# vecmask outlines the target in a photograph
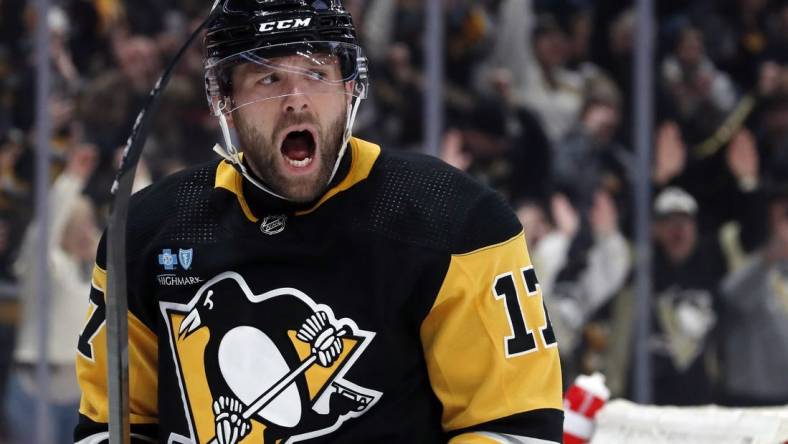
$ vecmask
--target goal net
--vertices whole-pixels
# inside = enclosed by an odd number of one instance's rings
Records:
[[[690,407],[666,407],[644,406],[623,400],[615,400],[606,404],[596,417],[596,427],[591,444],[659,444],[666,443],[719,444],[788,444],[788,406],[781,408],[757,408],[737,409],[714,406]]]

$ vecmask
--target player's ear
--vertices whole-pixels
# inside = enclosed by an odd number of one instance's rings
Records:
[[[347,99],[347,105],[350,105],[352,103],[353,95],[356,83],[355,81],[344,82],[345,94],[345,95]]]

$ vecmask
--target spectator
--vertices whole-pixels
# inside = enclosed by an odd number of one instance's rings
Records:
[[[68,44],[68,40],[71,26],[70,21],[64,10],[58,7],[52,7],[49,11],[47,19],[50,30],[50,43],[51,61],[54,71],[57,75],[56,90],[68,92],[68,95],[72,95],[79,89],[81,81],[79,73],[73,61]]]
[[[493,96],[478,99],[462,126],[462,149],[469,156],[467,169],[470,174],[500,192],[512,202],[524,199],[547,199],[550,188],[550,176],[551,148],[547,137],[536,117],[529,110],[518,104],[514,96],[510,72],[504,69],[498,69],[491,73],[491,80]]]
[[[423,118],[421,97],[423,80],[421,74],[412,63],[410,49],[404,43],[395,43],[389,48],[385,60],[381,60],[378,69],[378,83],[372,94],[377,107],[378,128],[375,129],[389,145],[402,149],[415,149],[421,144],[423,132]]]
[[[148,37],[135,36],[127,38],[118,37],[114,43],[114,53],[118,68],[101,75],[88,84],[80,104],[79,117],[85,124],[86,137],[93,142],[98,144],[103,154],[102,160],[125,142],[137,113],[144,103],[148,92],[155,82],[160,70],[159,53],[154,41]]]
[[[604,7],[598,7],[596,21],[612,20],[608,27],[598,29],[596,56],[595,61],[609,75],[624,99],[621,104],[621,125],[616,140],[620,143],[627,145],[632,143],[634,123],[633,101],[625,99],[633,97],[634,86],[633,81],[635,35],[637,31],[636,26],[636,17],[634,9],[626,9],[613,15],[615,9],[611,4]],[[611,14],[612,19],[600,15],[607,12]]]
[[[74,413],[78,407],[80,392],[76,382],[74,344],[84,321],[84,294],[89,291],[93,256],[98,244],[99,233],[90,201],[81,196],[81,191],[96,162],[95,148],[88,146],[72,150],[66,170],[54,183],[51,196],[49,245],[50,279],[52,294],[49,310],[51,317],[47,356],[50,367],[50,393],[40,393],[35,381],[35,366],[41,360],[37,328],[41,315],[36,304],[39,278],[36,267],[36,224],[32,224],[26,235],[20,256],[15,267],[21,287],[22,319],[15,352],[16,367],[11,377],[5,412],[14,442],[32,442],[36,429],[34,410],[37,397],[45,396],[50,400],[51,435],[56,443],[69,443],[78,417]]]
[[[766,245],[741,268],[728,275],[723,282],[722,289],[725,305],[725,327],[722,342],[723,361],[722,368],[722,404],[735,406],[784,405],[788,403],[788,381],[785,377],[785,370],[788,366],[788,268],[788,189],[784,184],[772,190],[768,206],[769,236]]]
[[[397,14],[397,0],[374,0],[368,7],[363,18],[363,27],[359,26],[365,38],[366,46],[366,52],[371,61],[379,62],[387,56],[388,48],[393,44],[394,34],[396,25],[394,18]]]
[[[697,219],[698,205],[694,198],[683,190],[671,187],[662,191],[655,200],[654,211],[656,220],[654,224],[653,301],[653,332],[650,340],[654,381],[653,390],[655,403],[659,405],[698,405],[713,402],[713,366],[708,364],[714,351],[714,335],[718,317],[719,303],[718,285],[726,271],[726,265],[717,236],[702,237],[698,231]]]
[[[757,248],[763,239],[762,216],[765,212],[761,184],[769,179],[762,180],[761,165],[766,163],[759,158],[757,143],[753,134],[746,128],[736,129],[728,135],[729,140],[721,145],[728,146],[707,157],[697,157],[694,150],[688,150],[679,127],[675,122],[666,121],[657,128],[654,167],[652,176],[655,189],[660,190],[668,186],[678,186],[703,203],[703,211],[698,214],[699,230],[703,233],[716,233],[728,222],[737,222],[741,227],[739,242],[747,253]]]
[[[661,70],[661,80],[665,89],[671,97],[673,106],[687,141],[694,144],[703,140],[707,135],[712,133],[722,121],[726,113],[732,109],[736,100],[736,92],[733,84],[726,74],[718,70],[706,55],[702,34],[696,28],[686,27],[679,32],[674,51],[663,60]]]
[[[591,220],[593,208],[598,202],[599,192],[612,199],[616,214],[616,223],[620,223],[619,227],[629,227],[629,224],[620,222],[628,221],[628,209],[634,175],[632,154],[614,141],[613,137],[619,124],[620,115],[616,95],[600,95],[598,99],[592,98],[585,107],[580,121],[561,143],[558,148],[553,166],[553,177],[555,188],[568,196],[573,207],[577,209],[581,221],[579,230],[573,238],[566,265],[562,271],[560,280],[568,282],[576,282],[580,272],[587,268],[586,259],[595,242]]]
[[[554,227],[549,224],[543,210],[537,205],[528,202],[518,207],[518,215],[526,230],[526,235],[532,237],[536,244],[530,244],[534,263],[540,265],[540,281],[556,334],[560,342],[565,380],[570,380],[578,372],[577,349],[581,341],[585,324],[594,316],[596,312],[620,291],[625,282],[631,266],[628,243],[618,228],[618,216],[615,202],[607,192],[600,190],[596,194],[589,214],[592,236],[592,242],[588,250],[583,252],[582,267],[570,273],[565,272],[570,258],[570,246],[579,229],[580,223],[579,215],[564,195],[555,195],[551,200],[551,210]]]
[[[492,45],[492,33],[496,30],[491,25],[491,19],[486,8],[476,2],[469,2],[465,5],[456,5],[449,7],[445,7],[447,20],[445,60],[446,80],[458,88],[468,88],[471,83],[471,78],[477,68],[477,61],[482,59]]]
[[[625,211],[627,207],[633,180],[634,159],[630,151],[617,143],[614,138],[621,120],[620,99],[618,91],[613,86],[606,89],[600,88],[601,92],[590,98],[583,110],[579,121],[561,142],[556,151],[553,166],[553,178],[556,187],[570,197],[574,206],[578,207],[583,215],[590,207],[597,189],[601,187],[614,197],[620,210]]]
[[[156,179],[190,165],[194,165],[208,161],[216,156],[211,150],[194,149],[207,141],[218,137],[219,132],[216,120],[205,110],[205,98],[201,91],[203,80],[202,75],[195,75],[194,69],[202,70],[202,63],[194,63],[195,58],[201,62],[201,55],[195,46],[186,56],[181,71],[174,74],[169,89],[163,94],[159,113],[164,116],[178,115],[183,124],[172,126],[166,121],[161,121],[152,127],[156,143],[146,150],[145,158],[154,168],[151,172]]]
[[[106,205],[110,198],[109,191],[115,172],[113,161],[117,147],[124,146],[137,114],[144,104],[150,89],[154,85],[160,69],[159,51],[153,38],[141,36],[124,37],[119,34],[113,44],[115,59],[119,67],[102,74],[87,84],[79,102],[77,116],[84,125],[85,131],[85,139],[99,146],[99,164],[96,172],[87,185],[88,193],[99,208]],[[150,151],[155,151],[156,138],[155,133],[148,143]]]
[[[528,65],[526,82],[522,91],[524,103],[538,115],[550,140],[555,143],[563,139],[577,119],[582,106],[584,86],[582,76],[566,69],[569,53],[569,42],[566,34],[552,16],[541,16],[532,31],[531,46],[527,51],[532,51],[532,60]]]
[[[486,66],[481,71],[497,68],[507,69],[512,74],[514,89],[519,93],[526,85],[530,66],[533,62],[533,53],[531,49],[532,38],[531,34],[535,19],[533,11],[532,0],[501,0],[497,10],[497,22],[495,26],[496,30],[494,36],[495,41],[488,60],[483,61]],[[485,83],[486,79],[482,73],[481,78],[479,83]],[[484,85],[476,87],[480,92],[484,91]]]

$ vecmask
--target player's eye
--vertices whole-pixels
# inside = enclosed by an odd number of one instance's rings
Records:
[[[328,79],[328,73],[323,70],[319,70],[313,69],[309,71],[309,77],[315,80],[319,80],[324,81]]]
[[[268,73],[270,74],[265,74],[261,76],[261,77],[257,82],[258,84],[265,85],[270,85],[278,81],[279,80],[279,76],[275,73]]]

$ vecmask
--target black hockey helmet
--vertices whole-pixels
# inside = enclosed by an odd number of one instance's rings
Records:
[[[227,113],[254,101],[265,100],[272,97],[259,97],[245,103],[233,103],[231,75],[233,68],[242,63],[251,63],[311,76],[302,66],[292,67],[279,64],[275,61],[283,56],[296,54],[316,64],[324,63],[326,54],[340,66],[341,76],[333,83],[354,81],[354,86],[351,94],[358,99],[365,98],[368,85],[366,59],[358,44],[356,32],[352,19],[339,0],[221,0],[216,7],[221,9],[206,31],[204,56],[206,80],[206,91],[213,114]]]

